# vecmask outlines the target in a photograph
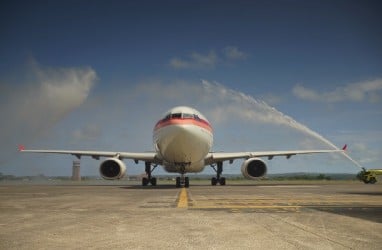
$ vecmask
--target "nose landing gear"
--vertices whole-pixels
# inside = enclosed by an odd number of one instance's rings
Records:
[[[181,176],[182,177],[176,177],[176,187],[179,188],[183,185],[186,188],[190,187],[189,186],[189,177],[185,177],[183,173]]]

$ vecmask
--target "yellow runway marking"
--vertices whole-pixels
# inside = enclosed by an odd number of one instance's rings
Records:
[[[188,197],[186,188],[182,188],[179,195],[179,200],[177,206],[177,208],[188,208]]]

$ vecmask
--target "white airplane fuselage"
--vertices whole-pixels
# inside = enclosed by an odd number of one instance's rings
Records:
[[[168,172],[174,172],[183,174],[189,172],[201,172],[205,166],[204,160],[206,155],[209,153],[213,143],[212,127],[206,118],[201,113],[194,109],[187,107],[175,107],[167,112],[164,118],[157,122],[154,128],[153,135],[153,141],[156,152],[162,157],[164,169]]]

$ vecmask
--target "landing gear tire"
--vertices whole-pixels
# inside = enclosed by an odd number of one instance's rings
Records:
[[[151,177],[150,182],[152,186],[156,186],[157,184],[157,180],[154,176],[154,178],[152,178]]]
[[[217,182],[217,178],[213,177],[211,180],[211,184],[212,186],[216,186]]]
[[[144,177],[143,179],[142,177],[142,186],[147,186],[149,182],[148,178]]]
[[[189,177],[185,177],[184,180],[184,186],[185,188],[189,188]]]
[[[180,177],[176,177],[176,187],[179,188],[181,187],[181,178]]]
[[[371,177],[369,183],[371,184],[375,184],[377,181],[375,177]]]
[[[219,184],[222,186],[224,186],[226,183],[226,179],[223,177],[222,176],[219,180]]]
[[[216,186],[218,183],[222,186],[226,185],[226,179],[223,177],[222,177],[218,179],[215,177],[214,176],[211,180],[211,184],[212,186]]]

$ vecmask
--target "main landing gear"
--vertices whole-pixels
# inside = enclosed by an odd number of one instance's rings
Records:
[[[153,165],[153,168],[152,165],[150,162],[145,162],[145,170],[147,177],[142,178],[142,186],[146,186],[150,183],[152,186],[156,186],[157,184],[157,179],[151,175],[154,170],[157,166],[158,165]]]
[[[226,180],[225,178],[220,176],[222,174],[223,170],[223,162],[217,162],[216,167],[215,165],[211,165],[211,167],[215,170],[216,174],[216,177],[213,177],[211,180],[211,184],[212,186],[216,186],[217,184],[218,183],[223,186],[226,184]]]

